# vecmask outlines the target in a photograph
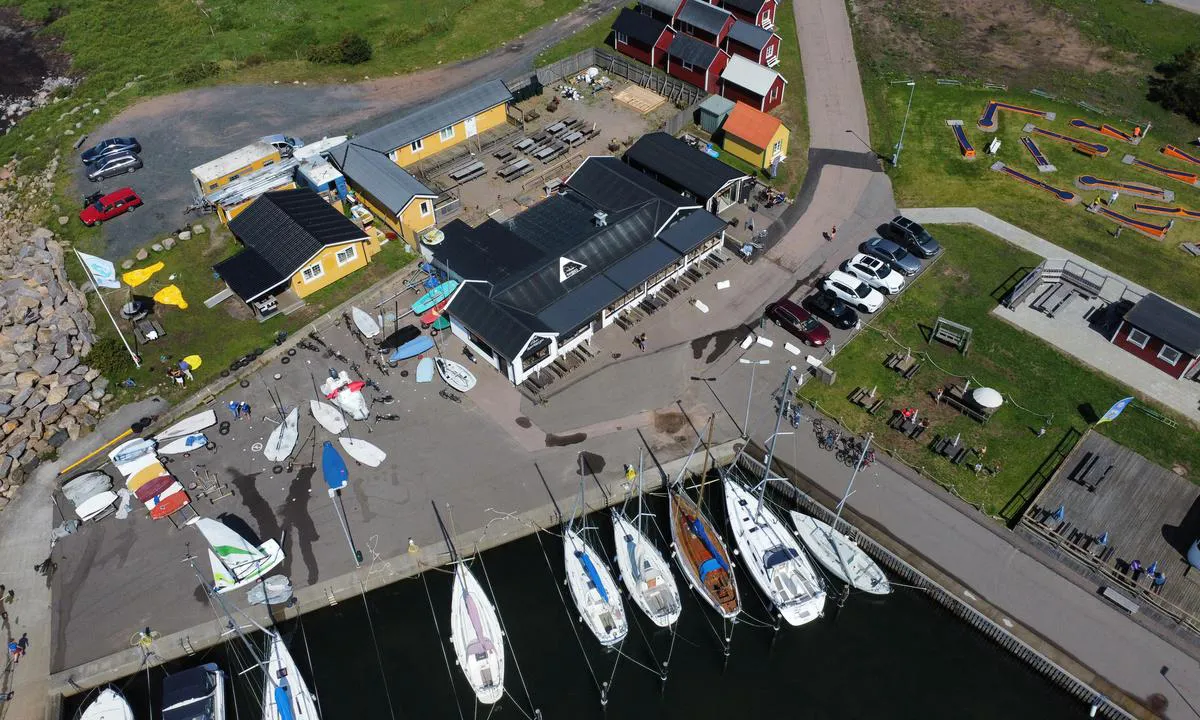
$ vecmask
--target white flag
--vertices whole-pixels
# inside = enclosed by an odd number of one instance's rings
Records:
[[[121,283],[117,278],[115,266],[112,262],[96,256],[80,252],[79,256],[89,271],[97,287],[103,287],[117,289],[121,288]]]

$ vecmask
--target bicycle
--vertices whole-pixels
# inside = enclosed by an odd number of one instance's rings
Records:
[[[455,403],[461,404],[461,397],[445,389],[439,391],[440,396]]]

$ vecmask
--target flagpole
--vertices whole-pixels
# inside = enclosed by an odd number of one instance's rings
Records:
[[[104,300],[98,284],[90,269],[79,254],[78,249],[71,247],[78,260],[84,268],[91,283],[98,296],[105,311],[130,355],[137,368],[141,365],[139,356],[133,351],[117,324],[113,315]]]

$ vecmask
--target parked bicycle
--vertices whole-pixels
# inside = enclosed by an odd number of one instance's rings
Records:
[[[439,391],[440,396],[455,403],[461,403],[461,397],[456,394],[445,389]]]

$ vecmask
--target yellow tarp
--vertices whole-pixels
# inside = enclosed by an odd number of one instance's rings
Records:
[[[177,306],[181,309],[186,309],[189,305],[184,299],[180,290],[177,286],[172,284],[163,288],[154,294],[153,298],[157,303]]]
[[[190,355],[183,358],[184,362],[188,363],[191,369],[196,369],[200,367],[202,363],[202,358],[198,355]]]
[[[151,276],[165,267],[164,263],[160,261],[144,268],[136,269],[122,274],[122,280],[131,287],[135,287],[143,283],[151,277]]]

